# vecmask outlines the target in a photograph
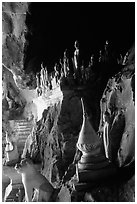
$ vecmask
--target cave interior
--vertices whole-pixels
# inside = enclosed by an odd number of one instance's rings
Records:
[[[21,157],[30,157],[33,161],[34,165],[41,168],[41,173],[52,183],[55,188],[59,188],[59,199],[61,202],[86,201],[108,202],[117,201],[134,201],[135,197],[135,181],[134,177],[135,171],[134,149],[135,107],[135,65],[134,56],[135,26],[135,4],[130,2],[123,3],[123,2],[52,2],[27,2],[25,18],[19,18],[20,13],[16,13],[16,9],[26,8],[11,2],[4,5],[4,11],[8,17],[5,21],[4,34],[3,52],[6,57],[3,57],[3,84],[2,115],[3,169],[2,180],[3,200],[7,202],[10,201],[24,201],[24,190],[20,175],[15,170],[15,164],[20,162]],[[94,135],[98,143],[93,144],[87,143],[78,145],[82,150],[79,149],[77,144],[80,134]],[[24,19],[26,28],[17,36],[17,28],[21,29],[18,19]],[[80,72],[76,67],[74,59],[77,47],[78,49],[79,64]],[[107,180],[106,171],[102,170],[107,168],[117,173]],[[92,174],[98,177],[100,171],[105,180],[98,179],[95,183]],[[23,67],[22,75],[14,75],[17,68]],[[61,71],[55,69],[55,65],[60,63],[60,59],[62,63]],[[10,144],[12,150],[6,151],[5,145]],[[13,24],[13,30],[6,27],[7,23]],[[25,47],[21,41],[23,38],[21,35],[25,35]],[[19,44],[22,48],[23,52],[15,47]],[[96,153],[100,148],[101,154],[91,156]],[[84,148],[89,150],[83,154]],[[95,56],[91,62],[91,55]],[[80,44],[76,47],[76,41]],[[12,43],[16,46],[12,48]],[[89,151],[93,152],[90,156]],[[91,164],[86,161],[89,159]],[[62,70],[63,65],[65,71]],[[105,167],[101,165],[109,165]]]

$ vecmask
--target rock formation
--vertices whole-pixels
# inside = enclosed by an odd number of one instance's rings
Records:
[[[105,142],[106,140],[106,145],[108,148],[108,156],[112,161],[117,163],[118,166],[124,166],[128,165],[134,161],[135,147],[134,148],[135,140],[135,118],[134,89],[135,78],[134,71],[134,64],[133,64],[126,66],[123,71],[118,74],[114,77],[110,79],[104,92],[103,95],[101,102],[101,120],[100,131],[103,130],[104,140]]]
[[[3,26],[3,51],[3,59],[2,59],[4,64],[11,69],[15,70],[15,69],[19,70],[19,73],[23,68],[23,64],[25,40],[25,33],[27,30],[25,23],[26,13],[28,9],[28,3],[23,3],[5,2],[2,4],[3,20],[2,24]]]

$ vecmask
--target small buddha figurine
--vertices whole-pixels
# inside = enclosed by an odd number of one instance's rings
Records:
[[[6,159],[6,165],[13,165],[18,161],[19,157],[18,149],[16,143],[10,140],[9,136],[8,138],[8,134],[6,131],[6,145],[5,149]]]
[[[90,59],[89,66],[90,67],[92,67],[94,64],[94,54],[92,54]]]
[[[105,56],[105,61],[109,60],[108,59],[109,51],[109,41],[107,39],[104,46],[104,56],[105,54],[104,58]]]
[[[74,45],[75,49],[74,56],[74,61],[75,69],[77,70],[79,67],[79,44],[77,40],[76,40]]]
[[[106,52],[109,46],[109,42],[110,41],[106,40],[104,48]]]
[[[75,48],[73,61],[74,69],[74,77],[76,81],[76,84],[79,85],[81,84],[81,77],[82,79],[81,75],[80,62],[80,53],[79,44],[77,40],[76,39],[74,46]]]
[[[40,79],[41,83],[41,87],[45,86],[44,85],[44,68],[42,63],[41,65],[40,77],[41,81]]]
[[[64,53],[63,62],[64,70],[64,74],[66,78],[69,72],[69,63],[67,55],[67,48]]]
[[[122,64],[122,65],[126,65],[129,54],[128,51],[124,57]]]
[[[102,50],[100,50],[99,53],[99,64],[102,60]]]

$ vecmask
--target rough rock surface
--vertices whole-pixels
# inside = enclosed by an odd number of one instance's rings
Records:
[[[18,106],[22,99],[24,104],[26,100],[20,98],[19,100],[19,94],[18,96],[19,91],[15,83],[19,77],[16,76],[22,74],[23,68],[24,49],[25,43],[25,35],[26,27],[25,25],[26,13],[28,9],[28,3],[3,2],[2,5],[2,59],[3,67],[2,65],[3,77],[3,96],[2,105],[3,129],[7,130],[8,126],[8,120],[10,116],[12,120],[14,118],[13,117],[21,114],[24,106],[17,107],[15,102],[15,98],[19,101]],[[9,104],[12,104],[12,111],[9,111],[10,107],[9,108]],[[6,95],[10,95],[9,97],[10,99],[8,103],[6,96]],[[14,73],[17,74],[17,75],[14,75]]]
[[[104,129],[107,123],[107,132],[105,137],[108,137],[108,154],[110,159],[119,166],[125,166],[129,164],[134,161],[135,149],[134,145],[135,143],[135,86],[135,67],[133,55],[135,51],[132,49],[130,53],[129,58],[127,64],[122,71],[115,76],[110,79],[103,94],[100,105],[101,107],[101,117],[99,130],[100,132]]]
[[[103,94],[102,99],[100,104],[101,108],[101,117],[99,130],[100,134],[105,129],[107,123],[107,134],[105,131],[104,137],[108,137],[107,145],[108,149],[108,156],[112,162],[119,166],[121,170],[120,179],[124,177],[120,184],[118,186],[118,201],[129,201],[127,200],[134,201],[135,199],[135,182],[134,178],[135,168],[134,164],[135,160],[135,75],[134,52],[134,46],[130,51],[130,52],[126,66],[124,67],[122,71],[109,80],[106,88]]]
[[[135,139],[135,111],[134,96],[133,98],[134,93],[132,85],[132,82],[134,85],[134,72],[133,74],[132,71],[128,73],[120,73],[115,77],[109,80],[106,90],[104,92],[101,103],[102,109],[102,117],[101,124],[106,125],[104,124],[108,123],[108,140],[109,140],[108,149],[109,159],[110,157],[113,162],[117,161],[119,166],[127,165],[134,160],[134,153],[135,147],[134,149]]]
[[[7,2],[3,2],[2,7],[3,17],[2,21],[3,19],[2,25],[3,25],[2,29],[3,33],[3,63],[8,67],[13,68],[11,67],[16,67],[20,69],[18,70],[21,70],[23,66],[24,51],[25,41],[25,33],[27,30],[25,23],[26,15],[26,13],[28,9],[28,3],[23,3]]]
[[[35,161],[38,159],[34,156],[37,151],[40,157],[37,158],[43,160],[43,172],[49,180],[53,183],[59,182],[70,163],[71,164],[73,160],[76,149],[76,144],[82,121],[82,116],[81,103],[79,97],[77,97],[73,91],[64,91],[63,100],[56,103],[43,112],[43,116],[41,120],[37,124],[36,132],[34,132],[33,137],[35,142],[29,150]]]
[[[36,87],[35,78],[33,72],[28,75],[24,72],[24,68],[25,50],[27,43],[25,36],[27,32],[27,28],[25,22],[29,4],[28,2],[3,2],[2,5],[2,62],[8,69],[12,71],[12,72],[16,78],[17,83],[19,87],[24,88],[28,87],[32,88]]]

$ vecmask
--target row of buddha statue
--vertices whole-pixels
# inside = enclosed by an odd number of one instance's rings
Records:
[[[81,58],[80,51],[80,47],[78,41],[75,41],[74,47],[75,47],[74,55],[71,60],[68,57],[68,53],[67,48],[64,52],[63,59],[59,59],[59,63],[55,63],[53,72],[49,73],[47,67],[44,67],[43,62],[41,65],[41,70],[40,72],[36,74],[37,87],[38,95],[41,95],[42,93],[46,93],[47,91],[52,90],[59,86],[61,82],[62,82],[65,77],[65,82],[68,86],[72,87],[84,85],[90,80],[94,77],[94,66],[98,65],[99,64],[111,64],[109,63],[115,64],[115,63],[119,64],[124,65],[128,56],[128,52],[123,58],[121,54],[118,58],[111,51],[110,44],[107,39],[103,50],[104,51],[100,50],[97,58],[97,60],[94,54],[92,54],[89,61],[88,66],[84,66],[84,62]]]

